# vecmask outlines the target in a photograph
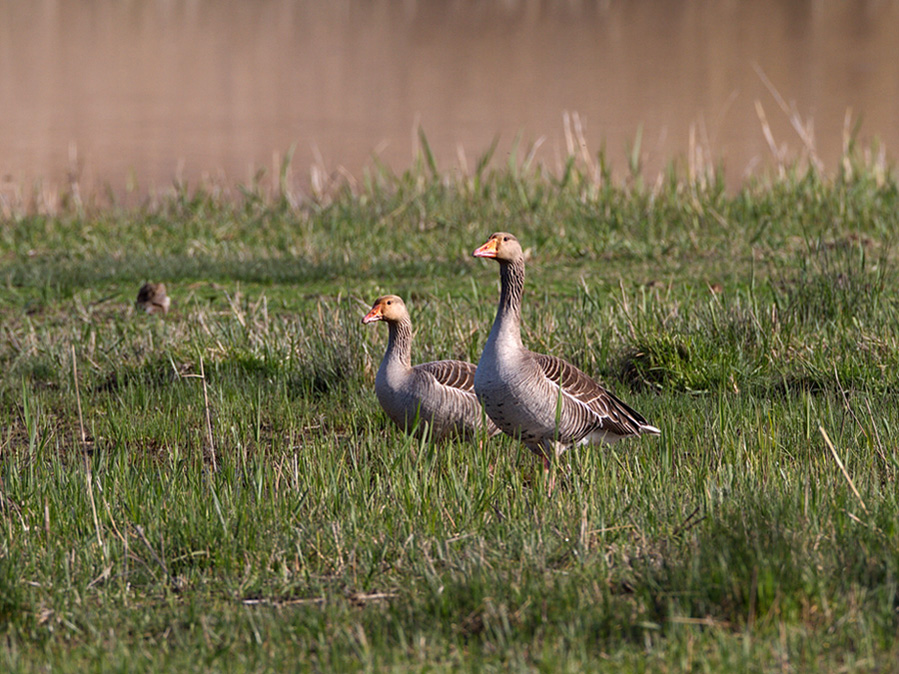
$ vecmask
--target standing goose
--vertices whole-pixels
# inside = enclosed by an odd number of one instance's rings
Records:
[[[573,365],[554,356],[534,353],[524,348],[520,332],[521,307],[525,276],[525,262],[521,245],[515,236],[501,232],[494,234],[472,254],[476,257],[496,259],[500,265],[501,293],[496,317],[478,364],[474,380],[474,388],[490,419],[504,432],[521,440],[531,451],[541,456],[547,471],[552,457],[558,457],[572,445],[603,442],[610,444],[625,437],[643,434],[660,435],[660,430],[650,424],[638,413]]]
[[[378,298],[362,321],[365,325],[377,321],[386,321],[389,329],[388,346],[376,376],[375,389],[380,404],[390,418],[404,431],[412,433],[416,419],[429,425],[431,436],[438,440],[450,437],[474,438],[480,433],[483,418],[488,436],[496,435],[500,431],[483,413],[474,391],[475,366],[471,363],[454,360],[442,360],[411,366],[412,330],[410,316],[402,299],[395,295],[386,295]]]

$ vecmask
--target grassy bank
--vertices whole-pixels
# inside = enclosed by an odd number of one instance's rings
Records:
[[[833,179],[794,173],[732,193],[676,178],[653,186],[589,179],[575,167],[560,180],[517,168],[455,179],[441,177],[424,164],[405,176],[372,175],[361,188],[295,203],[250,192],[238,204],[186,192],[148,209],[12,216],[0,224],[0,662],[3,671],[348,669],[608,671],[887,671],[899,660],[899,296],[896,238],[899,210],[896,181],[862,167]],[[435,446],[402,436],[379,409],[372,387],[387,331],[359,324],[373,297],[386,292],[404,295],[413,314],[415,361],[454,357],[477,360],[495,311],[498,269],[469,255],[493,230],[512,230],[530,250],[524,316],[526,345],[565,357],[600,379],[663,430],[664,435],[570,453],[551,498],[538,461],[508,438]],[[144,280],[165,281],[175,304],[166,318],[138,315],[130,305]]]

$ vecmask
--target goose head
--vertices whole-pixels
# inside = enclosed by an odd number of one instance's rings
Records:
[[[373,304],[371,309],[362,320],[362,324],[367,324],[377,321],[385,321],[389,323],[399,323],[409,315],[403,300],[399,296],[393,295],[386,295],[377,298]]]
[[[496,259],[498,262],[505,263],[513,262],[522,259],[524,256],[520,243],[514,235],[506,232],[498,232],[491,235],[486,242],[473,252],[473,256],[478,257]]]
[[[170,305],[170,299],[166,293],[166,286],[162,283],[150,283],[148,282],[143,284],[139,290],[135,304],[138,310],[144,311],[149,314],[160,313],[164,314],[168,312]]]

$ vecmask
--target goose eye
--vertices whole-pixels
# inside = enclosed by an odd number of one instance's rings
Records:
[[[509,237],[508,236],[504,236],[506,237],[503,237],[503,241],[509,241]]]

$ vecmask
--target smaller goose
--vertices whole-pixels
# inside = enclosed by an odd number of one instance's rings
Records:
[[[487,414],[502,431],[520,440],[533,452],[541,457],[548,471],[551,459],[559,456],[570,447],[591,442],[611,444],[623,438],[642,434],[659,435],[661,431],[650,424],[638,413],[575,366],[554,356],[534,353],[523,347],[520,331],[521,307],[525,276],[525,258],[518,238],[500,231],[472,253],[477,257],[494,259],[500,264],[501,294],[496,317],[476,370],[474,388]]]
[[[377,299],[362,321],[365,325],[379,320],[387,322],[389,330],[388,346],[376,376],[375,389],[381,406],[398,427],[407,432],[414,431],[416,419],[420,420],[419,431],[427,422],[432,437],[439,440],[451,437],[470,439],[477,437],[484,419],[488,436],[496,435],[500,431],[483,413],[474,391],[475,366],[471,363],[454,360],[442,360],[411,366],[412,325],[404,300],[395,295],[385,295]]]
[[[167,295],[164,283],[150,283],[148,282],[143,284],[139,290],[135,305],[138,310],[142,310],[149,314],[154,314],[158,313],[167,314],[170,304],[170,299]]]

